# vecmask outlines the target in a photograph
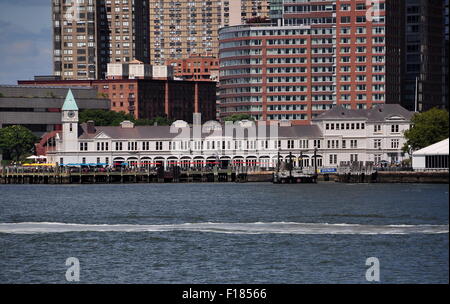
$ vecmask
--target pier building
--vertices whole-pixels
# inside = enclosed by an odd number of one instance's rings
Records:
[[[223,168],[230,166],[259,167],[267,170],[275,168],[280,161],[291,160],[294,167],[335,168],[344,162],[370,162],[377,164],[384,162],[397,163],[408,157],[401,151],[405,141],[403,132],[410,127],[411,112],[395,104],[378,105],[370,109],[348,109],[341,107],[335,107],[314,119],[310,125],[291,125],[288,121],[266,124],[249,121],[223,124],[212,120],[201,125],[197,115],[192,125],[182,121],[177,121],[171,126],[136,126],[131,122],[125,121],[119,126],[96,126],[94,121],[79,124],[77,103],[70,91],[61,110],[63,129],[55,135],[54,146],[47,148],[48,161],[60,164],[90,164],[125,165],[134,167],[151,166],[170,166],[190,167],[219,166]]]

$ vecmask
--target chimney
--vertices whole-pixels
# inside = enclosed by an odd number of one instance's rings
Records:
[[[292,125],[291,121],[286,119],[283,119],[279,121],[279,126],[282,127],[288,127],[292,126]]]
[[[201,113],[193,113],[193,124],[196,125],[201,125]]]
[[[87,133],[90,134],[95,134],[96,132],[95,126],[95,122],[93,120],[89,120],[88,122],[87,120]]]
[[[121,128],[134,128],[134,123],[130,121],[127,120],[120,123]]]

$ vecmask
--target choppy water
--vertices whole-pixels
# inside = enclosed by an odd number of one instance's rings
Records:
[[[365,283],[366,262],[367,257],[376,257],[380,260],[381,283],[448,283],[448,185],[368,184],[361,185],[326,183],[312,185],[228,184],[150,184],[102,185],[0,185],[0,283],[65,283],[65,259],[76,256],[81,262],[81,283]]]

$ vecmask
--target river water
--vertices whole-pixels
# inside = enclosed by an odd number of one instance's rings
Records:
[[[66,258],[75,257],[80,261],[80,283],[366,283],[366,258],[376,257],[380,265],[380,283],[448,283],[449,279],[449,202],[448,185],[408,184],[344,184],[332,183],[281,185],[265,183],[200,183],[194,184],[58,185],[0,185],[0,283],[66,283]]]

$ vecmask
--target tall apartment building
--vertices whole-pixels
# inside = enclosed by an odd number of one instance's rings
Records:
[[[381,103],[400,103],[401,87],[402,9],[402,1],[396,0],[379,1],[369,8],[364,0],[308,1],[276,1],[271,10],[272,24],[252,24],[222,28],[219,33],[220,47],[220,116],[224,117],[237,113],[249,114],[260,120],[290,120],[298,124],[307,124],[312,119],[335,105],[341,105],[350,109],[365,109]]]
[[[405,51],[404,70],[405,76],[404,80],[402,105],[409,110],[425,111],[433,107],[445,107],[446,99],[446,91],[449,92],[445,85],[445,75],[448,70],[448,56],[445,52],[445,41],[444,0],[435,1],[423,0],[409,0],[405,2],[406,8],[404,17],[405,21]]]
[[[246,19],[258,16],[268,16],[269,12],[268,0],[180,0],[176,1],[162,0],[152,0],[150,3],[150,60],[151,64],[162,65],[167,60],[186,58],[193,54],[197,54],[209,56],[217,56],[218,52],[218,29],[225,26],[236,25],[246,21]]]
[[[134,59],[149,63],[149,28],[148,0],[135,1],[126,0],[52,0],[53,26],[53,53],[54,74],[64,80],[75,79],[81,80],[105,78],[108,63],[128,62]]]

